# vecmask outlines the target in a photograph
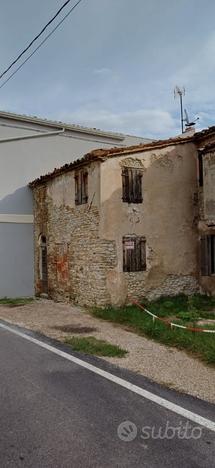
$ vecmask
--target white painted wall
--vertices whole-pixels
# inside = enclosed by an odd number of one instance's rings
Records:
[[[19,119],[2,117],[0,112],[0,297],[8,296],[12,297],[32,295],[33,287],[33,230],[29,223],[25,222],[25,218],[21,217],[19,226],[17,215],[33,215],[32,193],[27,184],[32,180],[54,169],[81,157],[88,152],[96,148],[130,145],[138,144],[145,141],[142,138],[127,136],[120,140],[112,134],[107,136],[87,134],[86,131],[82,133],[74,130],[66,130],[64,134],[30,139],[10,140],[11,138],[27,136],[34,134],[39,135],[43,132],[52,132],[60,128],[56,123],[56,128],[36,123],[19,121]],[[7,217],[1,215],[15,215],[13,223],[13,216]]]

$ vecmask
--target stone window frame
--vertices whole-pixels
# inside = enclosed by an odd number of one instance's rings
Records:
[[[126,235],[122,237],[123,253],[123,272],[135,272],[146,271],[147,264],[146,263],[146,240],[145,236],[130,235]]]
[[[86,204],[88,201],[88,171],[84,169],[80,169],[80,170],[75,171],[74,180],[75,178],[75,204],[77,205]]]

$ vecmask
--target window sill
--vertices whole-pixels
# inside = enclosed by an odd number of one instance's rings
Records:
[[[129,200],[123,200],[122,198],[122,202],[124,203],[131,204],[142,204],[143,202],[143,198],[142,200],[130,201],[131,200],[127,201]]]
[[[132,274],[136,273],[140,274],[138,273],[143,273],[147,271],[146,269],[142,270],[130,271],[123,271],[123,273],[128,274]]]
[[[82,202],[78,203],[80,202],[75,202],[75,206],[78,206],[87,205],[88,201],[84,202]]]

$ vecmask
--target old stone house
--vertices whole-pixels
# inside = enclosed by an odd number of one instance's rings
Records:
[[[178,293],[194,293],[200,290],[209,293],[215,293],[215,126],[195,134],[129,147],[95,150],[81,158],[33,181],[30,185],[33,191],[34,201],[35,261],[35,286],[37,294],[45,292],[54,299],[70,300],[83,305],[123,304],[131,298],[147,297],[154,298],[163,295],[174,295]]]
[[[33,214],[33,204],[32,193],[28,186],[29,181],[38,177],[42,174],[71,161],[96,148],[110,148],[114,146],[127,146],[152,141],[148,139],[80,126],[69,123],[48,120],[33,116],[22,115],[6,112],[0,110],[0,297],[19,297],[32,296],[34,292],[34,256],[33,227],[34,223]]]

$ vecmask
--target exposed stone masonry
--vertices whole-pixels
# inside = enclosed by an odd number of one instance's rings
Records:
[[[145,279],[145,275],[141,272],[136,273],[125,273],[125,275],[128,287],[128,299],[129,301],[133,298],[143,299],[145,297],[150,300],[153,300],[162,296],[172,296],[183,293],[189,295],[199,292],[199,287],[197,278],[190,275],[183,276],[181,275],[172,275],[164,276],[164,280],[150,287],[147,287],[147,282]]]
[[[51,298],[58,300],[71,300],[82,305],[104,305],[111,302],[106,285],[106,271],[116,266],[117,262],[116,246],[114,241],[100,239],[98,234],[99,220],[99,212],[98,208],[94,206],[84,205],[76,206],[72,208],[68,206],[54,206],[51,198],[47,196],[46,191],[44,186],[35,189],[35,239],[37,240],[42,232],[47,236],[48,258],[48,293]],[[39,256],[38,247],[36,241],[35,256],[35,274],[37,279],[36,284],[37,293],[42,293],[41,284],[39,280]]]

